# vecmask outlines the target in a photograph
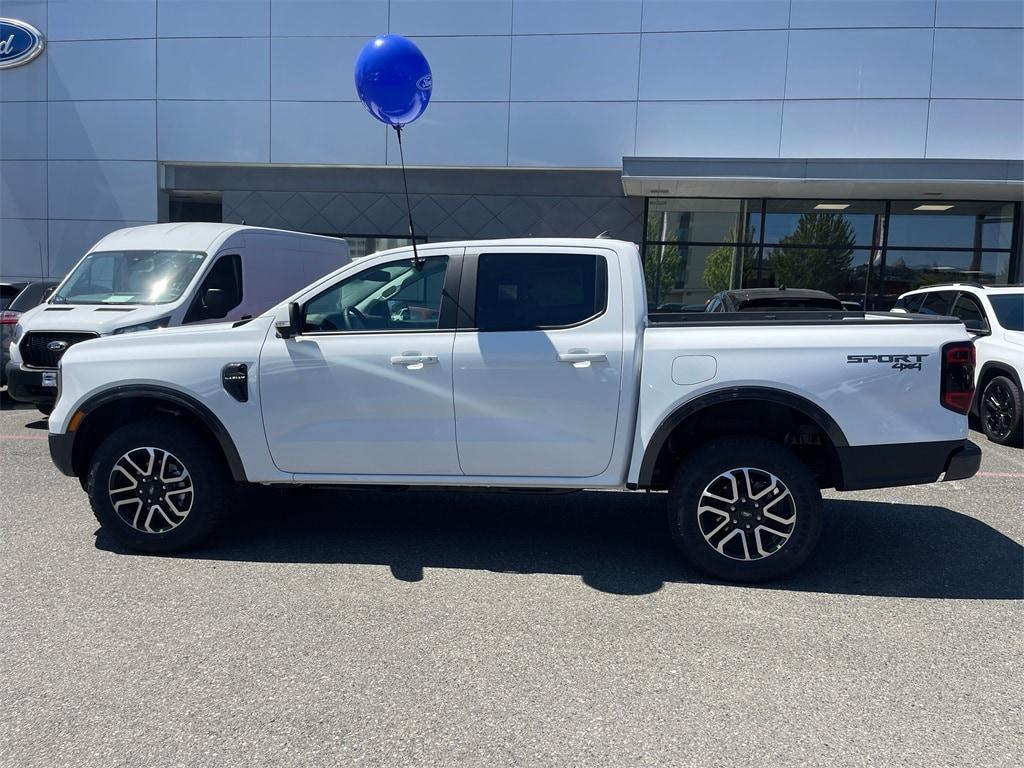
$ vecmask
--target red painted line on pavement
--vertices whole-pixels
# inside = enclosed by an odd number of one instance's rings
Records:
[[[48,439],[47,435],[0,435],[0,441],[7,440],[32,440],[43,441]]]
[[[1024,472],[990,472],[978,471],[975,476],[984,477],[1007,478],[1019,478],[1024,479]]]

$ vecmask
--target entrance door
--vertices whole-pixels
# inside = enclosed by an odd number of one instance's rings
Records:
[[[460,465],[467,476],[593,477],[602,473],[609,465],[615,436],[622,371],[622,341],[621,292],[617,263],[599,249],[506,247],[468,251],[461,300],[464,310],[473,296],[471,328],[458,330],[454,355],[455,409]],[[615,292],[616,300],[608,302],[609,291]]]
[[[304,304],[303,333],[288,339],[269,337],[260,357],[260,394],[268,446],[276,466],[287,472],[344,475],[460,475],[455,438],[452,386],[452,351],[454,339],[454,304],[442,296],[447,282],[449,295],[454,295],[458,282],[458,259],[435,253],[418,270],[409,258],[378,262],[334,284]]]

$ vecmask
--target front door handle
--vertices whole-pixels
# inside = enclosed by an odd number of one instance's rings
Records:
[[[439,361],[437,355],[425,355],[412,352],[408,352],[401,355],[392,356],[390,359],[391,364],[396,365],[403,365],[410,369],[414,370],[422,368],[425,364],[437,364]]]
[[[566,353],[559,353],[557,357],[558,361],[572,364],[575,367],[580,368],[589,367],[591,363],[598,362],[607,362],[607,353],[593,352],[583,349],[571,349]]]

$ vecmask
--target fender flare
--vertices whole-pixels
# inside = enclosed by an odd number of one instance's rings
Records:
[[[725,402],[760,401],[787,406],[801,413],[822,429],[832,442],[835,448],[849,447],[846,436],[835,420],[822,408],[804,397],[779,389],[751,386],[742,386],[712,391],[684,403],[667,416],[658,427],[645,449],[637,483],[638,488],[650,487],[657,461],[664,445],[675,428],[692,416],[705,409]]]
[[[233,440],[221,421],[208,407],[192,396],[172,388],[156,385],[141,384],[117,386],[94,395],[74,409],[84,413],[83,423],[87,423],[89,414],[101,407],[114,402],[139,398],[161,401],[177,409],[186,411],[203,423],[210,431],[224,455],[233,479],[237,482],[246,482],[245,469]]]

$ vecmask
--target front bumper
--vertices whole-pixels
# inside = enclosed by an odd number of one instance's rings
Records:
[[[981,448],[969,440],[861,446],[837,448],[842,480],[836,490],[856,490],[933,483],[941,476],[943,480],[959,480],[971,477],[979,470],[981,461]]]
[[[43,369],[24,369],[17,363],[11,360],[5,367],[8,393],[13,400],[40,405],[53,405],[57,399],[57,389],[53,387],[43,387],[42,382]]]
[[[53,463],[62,474],[72,477],[76,476],[73,465],[73,455],[74,433],[55,434],[49,432],[48,439],[49,450]]]

